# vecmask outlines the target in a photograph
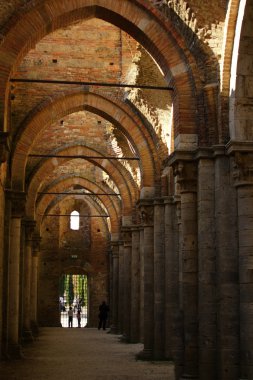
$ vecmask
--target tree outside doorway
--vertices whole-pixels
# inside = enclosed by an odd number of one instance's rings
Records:
[[[63,274],[60,279],[59,299],[60,317],[61,327],[68,327],[68,312],[71,306],[73,310],[73,327],[81,327],[85,327],[87,323],[87,307],[88,303],[87,280],[87,275]],[[78,315],[80,312],[80,321],[78,326]]]

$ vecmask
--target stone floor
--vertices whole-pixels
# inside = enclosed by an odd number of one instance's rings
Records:
[[[20,360],[0,362],[0,380],[87,380],[129,380],[134,379],[143,380],[175,380],[173,364],[166,362],[144,362],[135,360],[135,354],[141,351],[144,347],[140,344],[132,344],[122,343],[119,336],[107,333],[101,330],[85,328],[80,329],[76,328],[71,329],[65,328],[43,328],[37,341],[31,344],[26,345],[23,350],[25,358]]]

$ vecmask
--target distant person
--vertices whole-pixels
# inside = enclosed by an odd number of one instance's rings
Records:
[[[102,326],[103,330],[107,329],[106,328],[106,322],[108,317],[109,307],[104,300],[101,305],[99,307],[99,322],[98,329],[100,330]]]
[[[82,327],[81,326],[81,310],[79,309],[77,310],[77,314],[78,328]]]
[[[73,325],[73,310],[71,306],[68,311],[68,325],[69,329],[71,327],[72,329]]]

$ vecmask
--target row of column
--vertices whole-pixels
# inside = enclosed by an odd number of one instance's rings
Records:
[[[7,286],[5,291],[6,307],[4,311],[3,325],[5,333],[4,339],[5,343],[5,347],[3,354],[11,358],[17,358],[22,356],[21,345],[23,341],[31,341],[38,331],[37,318],[37,298],[38,264],[38,257],[40,241],[40,237],[35,231],[35,221],[24,218],[25,208],[25,194],[22,192],[6,192],[6,201],[5,248],[7,259],[5,265],[7,270],[6,279]]]
[[[113,283],[112,290],[112,322],[111,331],[122,334],[124,339],[130,342],[143,342],[144,350],[137,355],[143,359],[162,359],[171,354],[166,346],[166,317],[168,322],[172,319],[174,324],[176,324],[171,315],[171,305],[174,301],[167,297],[167,306],[165,295],[165,281],[170,283],[169,289],[177,291],[176,278],[177,269],[170,265],[175,261],[175,256],[165,256],[165,249],[175,245],[178,228],[176,220],[172,221],[171,217],[176,208],[176,204],[172,198],[140,201],[139,208],[143,224],[122,228],[122,240],[112,243],[112,266],[113,274],[112,279]],[[165,216],[167,216],[167,223],[173,224],[172,231],[165,237]],[[169,334],[167,338],[170,342],[173,337]],[[167,307],[167,313],[163,312]]]
[[[112,331],[119,333],[129,342],[142,342],[145,348],[137,356],[142,359],[171,359],[176,363],[176,379],[224,380],[253,379],[252,362],[253,333],[252,320],[253,301],[252,284],[253,263],[252,256],[253,236],[252,232],[253,208],[253,182],[249,181],[249,170],[241,170],[248,175],[246,180],[235,181],[234,166],[234,159],[224,155],[224,151],[216,150],[215,159],[204,157],[195,162],[179,161],[174,164],[175,186],[178,191],[174,196],[151,200],[141,200],[138,205],[141,223],[135,226],[122,227],[121,240],[112,244],[113,262],[112,290],[113,322]]]

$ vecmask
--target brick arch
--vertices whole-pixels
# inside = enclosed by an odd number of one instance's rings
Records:
[[[138,0],[127,0],[123,3],[115,0],[56,0],[52,2],[48,0],[41,0],[32,2],[11,20],[9,24],[14,26],[6,28],[6,34],[1,49],[3,58],[0,62],[2,69],[2,82],[0,104],[0,113],[4,103],[4,96],[8,97],[7,82],[14,66],[20,61],[36,42],[47,34],[61,27],[67,26],[76,21],[93,17],[99,18],[118,26],[129,34],[145,47],[162,69],[167,82],[174,86],[174,115],[175,135],[180,133],[189,134],[197,134],[197,128],[195,90],[196,83],[194,75],[198,76],[198,70],[194,64],[195,60],[187,48],[184,40],[176,31],[172,24],[164,21],[163,17],[148,1]]]
[[[223,129],[220,133],[221,137],[219,143],[223,143],[228,138],[229,128],[228,126],[229,122],[229,118],[227,110],[229,106],[229,101],[231,70],[232,59],[233,53],[234,39],[236,31],[236,25],[240,0],[230,0],[226,20],[226,38],[225,43],[224,54],[222,63],[221,68],[221,109],[225,111],[223,113],[221,116],[221,122]]]
[[[30,118],[20,131],[19,135],[14,148],[11,172],[12,172],[12,188],[23,189],[25,180],[25,168],[29,152],[35,139],[42,129],[55,122],[59,119],[71,113],[83,110],[87,110],[91,112],[96,113],[105,118],[124,131],[139,155],[142,175],[142,187],[154,187],[155,175],[160,175],[160,171],[158,166],[154,164],[152,153],[155,154],[155,148],[150,136],[144,127],[141,128],[137,115],[133,115],[123,103],[122,105],[95,93],[88,92],[82,93],[78,92],[56,99],[54,103],[49,102],[32,118]],[[149,146],[152,144],[152,152]]]
[[[41,223],[43,223],[43,219],[46,218],[46,213],[50,213],[50,211],[60,203],[64,201],[64,199],[62,198],[60,199],[51,199],[51,200],[48,204],[46,210],[45,208],[44,214],[42,217]],[[94,210],[99,214],[99,207],[94,201],[90,199],[85,199],[87,200],[83,201],[89,208],[91,212],[91,215],[94,211]],[[106,222],[103,217],[102,222],[108,234],[108,239],[109,237],[109,230],[107,222]]]
[[[76,184],[80,185],[95,194],[104,191],[103,187],[91,181],[81,177],[72,176],[59,181],[55,184],[49,186],[46,191],[56,192],[59,191],[64,191],[70,187]],[[39,226],[42,219],[41,214],[43,215],[46,209],[52,200],[56,195],[44,194],[35,206],[35,200],[29,200],[30,195],[28,193],[28,199],[26,211],[26,215],[30,216],[36,220]],[[121,210],[118,206],[114,201],[114,197],[106,196],[97,196],[104,205],[105,206],[110,217],[111,225],[111,233],[119,233],[120,214]],[[35,193],[36,201],[38,195]],[[27,206],[30,205],[31,207]]]
[[[109,175],[118,187],[122,201],[123,215],[126,216],[131,215],[133,206],[139,197],[139,192],[136,188],[135,184],[128,172],[119,162],[112,163],[107,159],[102,160],[100,159],[86,159],[98,166]],[[35,202],[37,192],[44,187],[44,179],[46,175],[54,170],[56,166],[57,166],[68,161],[68,158],[61,158],[47,159],[41,162],[40,166],[30,180],[27,188],[27,192],[29,195],[27,206],[28,210],[34,208],[34,206],[28,202]],[[101,154],[93,149],[82,146],[74,146],[58,151],[59,154],[66,155],[87,155],[93,156],[95,155],[103,157]]]

